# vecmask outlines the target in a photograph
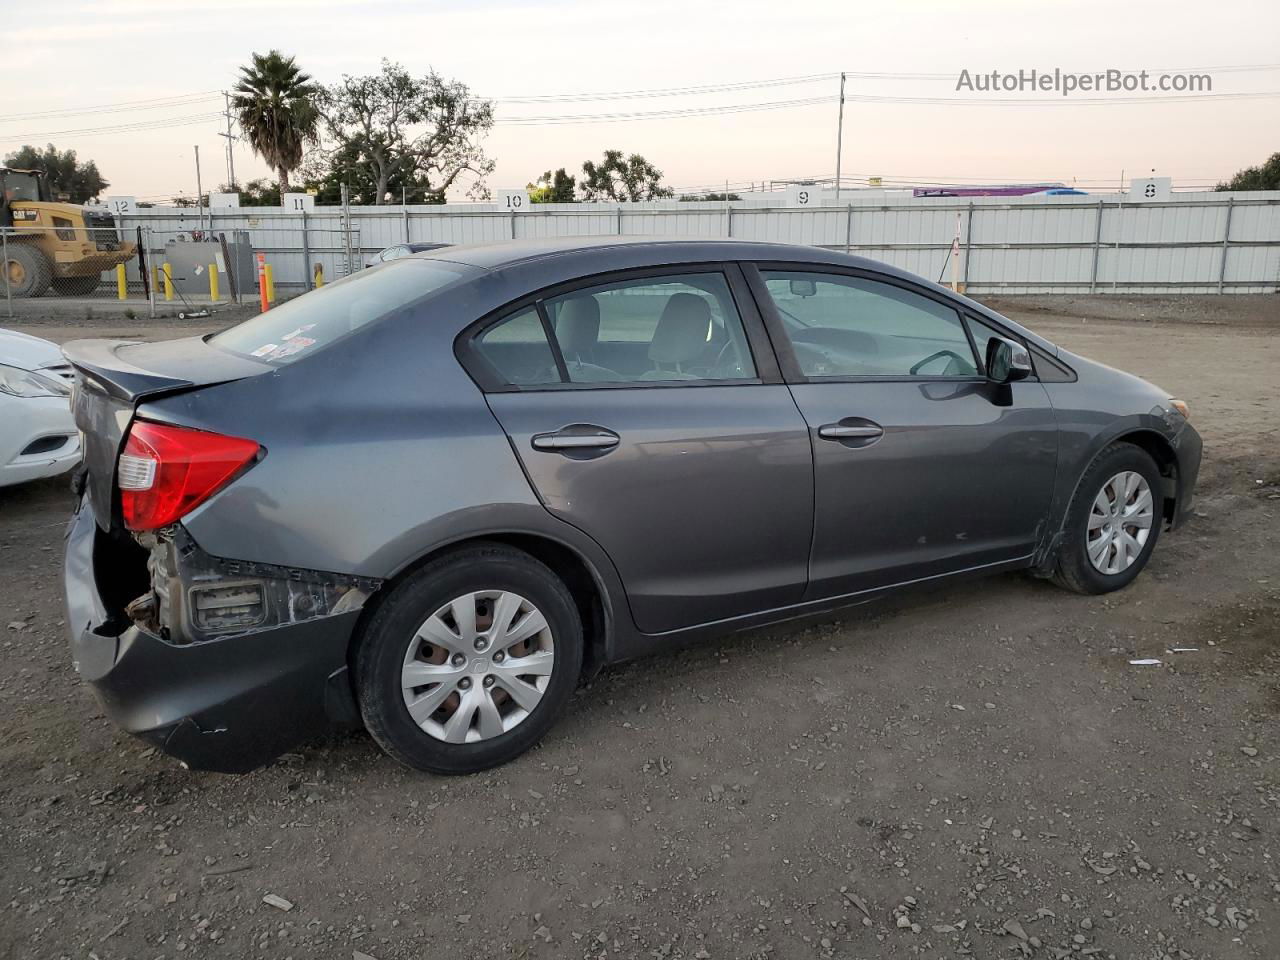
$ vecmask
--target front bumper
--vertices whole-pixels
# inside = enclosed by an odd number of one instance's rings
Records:
[[[73,468],[81,459],[79,438],[66,397],[19,398],[0,393],[0,487],[59,475]],[[45,448],[41,453],[23,453],[30,447],[43,441]]]
[[[356,610],[197,643],[173,644],[135,625],[112,622],[98,589],[94,565],[94,542],[101,534],[86,500],[68,528],[64,576],[73,662],[79,675],[91,685],[113,724],[155,745],[194,769],[246,773],[303,741],[337,728],[359,724],[347,671],[348,646],[360,611]]]
[[[1202,438],[1190,423],[1185,423],[1174,439],[1173,444],[1178,467],[1177,488],[1177,500],[1174,514],[1170,523],[1170,529],[1177,529],[1191,516],[1194,509],[1195,491],[1202,458],[1203,446]]]

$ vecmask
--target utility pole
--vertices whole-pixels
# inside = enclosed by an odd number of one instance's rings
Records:
[[[342,219],[343,223],[345,267],[344,275],[349,275],[353,272],[352,262],[351,228],[349,198],[349,186],[344,182],[341,186]]]
[[[840,78],[839,109],[836,166],[836,202],[839,203],[841,188],[843,113],[845,100],[845,94],[846,74],[841,71]]]
[[[226,132],[218,135],[226,138],[226,154],[228,177],[228,189],[235,191],[237,187],[234,170],[232,122],[232,117],[229,92],[223,91],[226,104],[224,114],[226,122]]]
[[[202,232],[204,228],[204,211],[199,156],[199,149],[198,145],[194,145],[195,166],[197,185],[197,203],[198,219]]]

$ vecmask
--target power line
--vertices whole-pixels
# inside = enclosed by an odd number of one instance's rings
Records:
[[[678,96],[691,96],[831,81],[839,76],[839,70],[830,72],[740,81],[727,81],[670,87],[579,93],[520,94],[473,98],[498,103],[530,103],[581,102]],[[161,108],[216,99],[221,93],[217,90],[206,90],[149,98],[0,116],[0,122]],[[847,78],[864,80],[954,80],[958,72],[941,73],[846,70]],[[1231,72],[1254,72],[1280,69],[1280,63],[1147,68],[1148,73]],[[1101,72],[1080,70],[1071,72],[1083,74]]]
[[[75,108],[64,108],[32,113],[0,116],[0,122],[19,120],[53,118],[81,115],[91,113],[110,113],[164,108],[174,106],[180,106],[215,99],[208,90],[160,98],[104,104]],[[219,92],[213,91],[215,95]]]
[[[196,124],[223,117],[221,111],[184,117],[166,118],[131,123],[63,130],[0,134],[0,140],[31,140],[56,136],[85,136],[103,134],[135,132]]]
[[[564,115],[502,117],[495,118],[495,124],[538,125],[576,123],[615,122],[702,116],[803,107],[833,102],[834,97],[812,97],[792,100],[704,107],[676,108],[652,111]]]
[[[537,94],[526,94],[491,97],[477,97],[472,99],[497,103],[536,103],[600,101],[618,99],[632,99],[674,96],[688,96],[811,83],[830,79],[837,75],[826,73],[751,81],[729,82],[691,86],[591,93]]]
[[[1238,100],[1261,99],[1280,97],[1280,91],[1261,91],[1259,92],[1175,94],[1119,97],[1069,97],[1017,98],[903,97],[865,94],[848,94],[847,99],[870,103],[984,106],[1097,106],[1145,103],[1181,103],[1208,100]]]

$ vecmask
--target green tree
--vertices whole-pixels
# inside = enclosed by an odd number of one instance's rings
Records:
[[[381,73],[367,76],[347,76],[324,91],[322,102],[327,138],[322,195],[345,182],[354,196],[368,203],[400,202],[402,198],[415,202],[443,202],[446,191],[466,172],[475,176],[469,195],[487,195],[483,179],[491,173],[495,164],[486,157],[480,143],[493,124],[492,103],[474,98],[464,83],[443,78],[433,71],[415,78],[401,65],[383,59]]]
[[[216,192],[223,193],[238,193],[240,206],[280,207],[282,202],[279,185],[264,178],[260,178],[241,184],[230,185],[224,184],[219,186]]]
[[[531,203],[572,203],[575,199],[576,179],[568,174],[565,168],[561,167],[554,172],[546,171],[534,182],[527,184]]]
[[[299,69],[293,57],[285,57],[275,49],[264,55],[254,53],[250,64],[243,67],[232,97],[232,106],[241,129],[253,150],[276,171],[279,192],[283,194],[289,191],[289,174],[301,165],[304,149],[317,141],[320,117],[315,101],[320,89],[308,74]]]
[[[1228,181],[1217,185],[1216,190],[1229,191],[1280,190],[1280,152],[1272,154],[1261,166],[1249,167],[1239,171]]]
[[[683,194],[678,197],[679,201],[684,202],[737,201],[735,200],[741,200],[741,196],[735,193],[711,192],[699,195],[691,194]]]
[[[674,192],[661,184],[662,172],[641,155],[635,154],[625,157],[621,150],[606,150],[601,163],[596,164],[589,160],[582,163],[583,175],[581,186],[586,201],[637,201],[671,197]]]
[[[17,169],[36,170],[44,172],[52,197],[77,204],[83,204],[97,197],[110,185],[100,174],[93,160],[79,164],[75,150],[58,151],[51,143],[42,151],[30,145],[25,145],[5,158],[6,165]]]
[[[317,203],[341,203],[343,185],[347,185],[350,202],[354,204],[401,203],[444,203],[443,196],[433,191],[429,180],[407,163],[397,163],[388,170],[386,180],[380,185],[378,179],[374,176],[358,143],[349,142],[332,146],[305,166],[303,171],[308,186],[317,188]]]

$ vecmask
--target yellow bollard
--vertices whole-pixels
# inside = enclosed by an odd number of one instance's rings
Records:
[[[276,299],[273,277],[273,269],[271,264],[267,263],[264,267],[264,271],[267,299],[269,303],[274,303]]]
[[[324,276],[323,265],[319,263],[315,263],[313,271],[314,288],[321,288],[324,284]]]
[[[151,267],[151,290],[154,292],[158,292],[161,288],[159,267],[157,264],[153,263]]]
[[[122,301],[127,299],[127,280],[125,264],[120,262],[116,268],[117,293],[118,299]]]
[[[216,264],[209,264],[210,299],[214,302],[219,301],[219,286],[218,269]]]
[[[173,284],[171,263],[165,262],[162,267],[164,290],[164,299],[167,301],[172,301],[174,297],[174,289]]]

